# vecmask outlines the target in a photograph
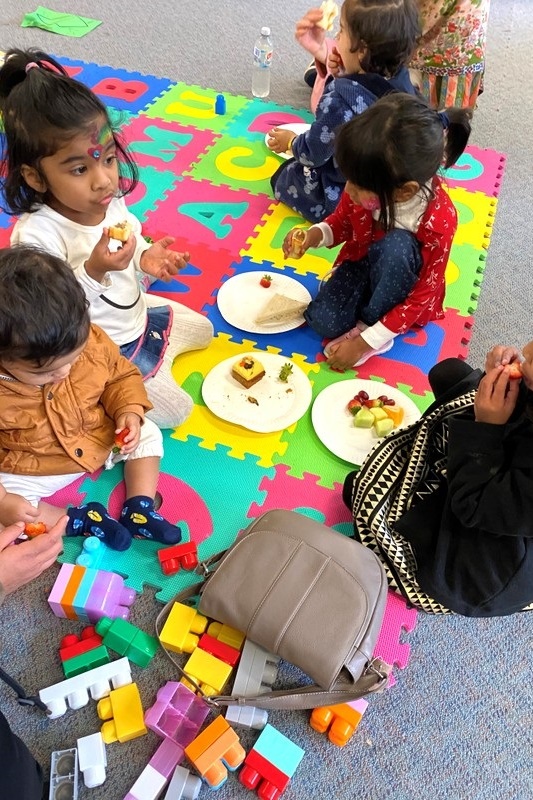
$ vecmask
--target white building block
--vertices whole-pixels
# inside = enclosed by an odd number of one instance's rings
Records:
[[[51,755],[50,781],[49,800],[60,800],[67,797],[71,800],[77,800],[78,796],[78,761],[76,748],[57,751],[53,751]]]
[[[175,770],[170,783],[166,794],[163,800],[195,800],[198,796],[202,783],[200,778],[192,775],[188,769],[178,765]]]
[[[107,762],[105,744],[100,733],[96,733],[77,739],[78,759],[79,769],[83,773],[84,783],[87,788],[93,788],[101,785],[105,782]]]
[[[49,718],[54,719],[63,715],[69,707],[76,710],[87,704],[90,696],[97,701],[109,695],[111,689],[115,689],[131,683],[131,669],[128,659],[124,657],[111,663],[100,666],[79,675],[70,678],[39,691],[39,696],[42,702],[45,703],[50,713]]]

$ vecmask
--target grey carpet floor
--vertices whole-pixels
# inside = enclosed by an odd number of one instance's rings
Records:
[[[354,740],[341,751],[310,730],[304,713],[274,713],[271,721],[306,750],[306,756],[285,797],[296,798],[379,800],[528,800],[533,797],[531,667],[531,615],[481,621],[454,617],[434,618],[419,614],[415,631],[407,637],[412,649],[411,659],[392,691],[373,698]],[[279,0],[183,3],[164,0],[109,3],[104,0],[63,0],[52,7],[102,19],[104,24],[84,39],[70,39],[19,27],[23,14],[33,9],[21,0],[9,0],[0,10],[0,47],[37,46],[55,53],[247,95],[251,84],[251,48],[261,25],[272,26],[276,52],[272,75],[272,100],[304,107],[310,95],[300,76],[309,59],[293,40],[293,26],[308,4],[302,0]],[[529,0],[492,0],[485,91],[475,115],[472,143],[504,152],[508,158],[470,350],[472,363],[481,366],[486,350],[496,343],[525,344],[531,337],[532,169],[531,124],[533,90],[526,70],[533,44],[533,3]],[[0,664],[8,669],[32,691],[61,679],[55,653],[58,641],[71,627],[51,616],[45,600],[57,571],[55,567],[28,587],[12,596],[0,610]],[[57,721],[45,721],[34,711],[17,707],[9,690],[0,687],[0,707],[45,766],[52,750],[73,746],[76,738],[99,729],[94,703]],[[80,789],[80,799],[122,799],[155,748],[157,741],[151,734],[133,742],[109,746],[108,781],[99,790]],[[145,705],[152,704],[157,688],[173,674],[161,653],[147,671],[135,670]],[[157,604],[148,590],[135,605],[132,621],[151,630]],[[217,795],[220,800],[250,796],[233,777]],[[287,671],[284,681],[295,678]]]

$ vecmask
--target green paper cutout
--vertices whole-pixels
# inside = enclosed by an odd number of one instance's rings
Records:
[[[87,34],[100,25],[103,21],[72,14],[59,12],[39,6],[35,11],[25,15],[21,23],[21,27],[36,27],[57,34],[78,38]]]

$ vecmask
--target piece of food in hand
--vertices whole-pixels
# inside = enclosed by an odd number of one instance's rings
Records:
[[[507,366],[508,372],[508,376],[510,380],[517,380],[522,378],[523,376],[521,365],[521,363],[517,361],[513,361]]]
[[[272,282],[272,278],[269,274],[264,274],[260,280],[260,286],[261,286],[265,288],[270,288]]]
[[[292,320],[301,316],[303,311],[307,308],[309,302],[304,302],[276,293],[270,299],[261,312],[256,316],[255,321],[258,324],[276,324]]]
[[[112,451],[114,453],[119,453],[125,444],[125,440],[127,436],[130,432],[129,428],[123,428],[119,433],[115,435],[115,439],[114,444]]]
[[[122,242],[126,242],[129,238],[132,232],[132,226],[126,221],[116,223],[115,225],[109,227],[108,232],[109,237]]]
[[[281,382],[287,382],[289,377],[293,371],[293,366],[290,362],[286,362],[281,368],[278,377]]]
[[[298,228],[293,231],[291,238],[291,242],[289,254],[289,257],[297,259],[301,258],[303,254],[303,247],[306,237],[306,231],[302,228]]]
[[[47,533],[47,527],[44,522],[35,522],[31,523],[26,523],[24,529],[24,533],[30,538],[32,538],[42,534]]]
[[[265,370],[260,361],[251,356],[245,356],[235,363],[232,368],[231,374],[234,379],[243,386],[248,389],[262,379],[265,374]]]
[[[322,19],[317,22],[317,25],[327,31],[331,31],[334,25],[334,21],[338,14],[338,7],[334,0],[324,0],[320,6],[320,9],[323,14]]]

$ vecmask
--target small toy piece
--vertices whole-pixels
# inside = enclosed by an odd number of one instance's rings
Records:
[[[49,800],[60,800],[63,798],[69,798],[69,800],[77,800],[78,796],[78,757],[76,748],[51,752],[50,782]]]
[[[177,765],[165,795],[165,800],[196,800],[202,784],[201,779],[191,775],[190,771],[184,767]]]
[[[24,534],[30,538],[33,538],[37,536],[42,534],[47,533],[47,526],[42,522],[35,522],[33,523],[26,523],[24,529]]]
[[[196,737],[209,712],[209,707],[205,701],[181,683],[174,681],[169,681],[158,690],[156,702],[145,713],[144,721],[147,727],[161,737],[170,739],[184,748]]]
[[[204,651],[197,647],[191,655],[183,668],[184,673],[196,681],[204,695],[208,696],[221,693],[223,688],[232,672],[232,667],[209,653]],[[183,678],[182,682],[194,691],[196,687]]]
[[[305,229],[299,228],[293,231],[291,238],[289,257],[290,258],[298,259],[302,257],[303,253],[303,247],[306,237],[306,233]]]
[[[113,620],[108,617],[103,617],[96,623],[96,630],[103,638],[103,644],[120,655],[126,656],[136,665],[144,668],[149,664],[157,652],[159,643],[157,638],[146,633],[128,621],[118,618]]]
[[[182,568],[186,570],[194,570],[198,564],[197,548],[195,543],[191,542],[186,542],[169,547],[159,549],[157,553],[162,571],[165,575],[171,575],[176,573]]]
[[[185,754],[204,780],[212,789],[219,789],[227,779],[227,769],[234,770],[243,763],[246,754],[239,742],[239,738],[223,717],[219,716],[192,741],[185,749]]]
[[[174,603],[167,619],[159,635],[159,639],[162,645],[173,652],[181,653],[186,652],[191,654],[198,644],[199,638],[198,634],[202,634],[206,630],[208,619],[191,607],[181,603]]]
[[[305,753],[302,749],[268,723],[259,736],[252,749],[247,755],[242,769],[239,774],[239,781],[249,789],[257,789],[258,797],[270,800],[276,800],[285,790]]]
[[[268,274],[264,274],[260,280],[260,286],[264,288],[270,288],[270,287],[272,283],[272,277]]]
[[[310,724],[313,729],[320,733],[328,732],[328,738],[334,744],[340,747],[345,746],[356,730],[368,705],[367,700],[360,699],[346,703],[316,708],[311,712]]]
[[[131,683],[131,669],[127,658],[122,658],[118,660],[55,684],[39,691],[39,696],[41,700],[48,708],[50,719],[54,719],[63,715],[67,709],[67,704],[71,709],[76,710],[86,705],[89,699],[89,695],[96,700],[106,697],[111,692],[111,687],[116,688],[125,686]]]
[[[198,647],[206,652],[207,652],[234,668],[237,664],[241,654],[239,650],[224,643],[206,633],[204,633],[199,640]]]
[[[112,226],[108,227],[108,234],[109,238],[117,240],[121,242],[126,242],[131,234],[132,232],[132,226],[126,221],[121,221]]]
[[[80,635],[72,634],[68,634],[62,638],[60,643],[59,654],[61,661],[65,661],[78,655],[100,646],[102,643],[102,637],[96,633],[94,626],[87,626],[82,630]]]
[[[65,660],[62,663],[64,673],[66,678],[70,678],[88,671],[92,669],[110,662],[110,657],[107,648],[103,644]]]
[[[225,97],[221,94],[217,94],[215,102],[215,114],[220,115],[224,115],[226,112],[226,102]]]
[[[122,743],[146,734],[147,730],[144,724],[142,704],[138,688],[134,682],[112,691],[108,695],[97,703],[97,713],[100,719],[106,720],[101,729],[102,738],[106,744],[118,741]]]
[[[232,695],[249,697],[270,690],[277,676],[279,657],[268,653],[265,649],[247,639],[243,648],[232,691]],[[269,717],[266,710],[248,706],[231,705],[227,707],[225,717],[229,723],[251,729],[263,730]]]
[[[287,383],[289,377],[293,371],[293,365],[289,362],[287,362],[282,365],[278,377],[281,382]]]
[[[54,614],[60,618],[76,619],[92,623],[105,616],[127,618],[130,612],[130,608],[136,597],[135,591],[125,586],[123,578],[115,573],[84,567],[80,565],[63,564],[48,598],[48,602]]]
[[[76,564],[85,567],[93,569],[98,569],[106,554],[110,550],[104,542],[94,535],[83,538],[82,551],[76,558]]]
[[[214,621],[209,624],[207,631],[209,635],[230,646],[240,650],[242,649],[245,638],[245,634],[228,625],[215,621]]]
[[[169,781],[173,771],[183,757],[183,748],[169,739],[164,739],[126,796],[123,800],[157,800],[161,797],[161,793]]]
[[[87,788],[93,788],[101,785],[105,782],[107,761],[105,745],[100,732],[77,739],[77,743],[79,768],[83,775],[84,783]]]

